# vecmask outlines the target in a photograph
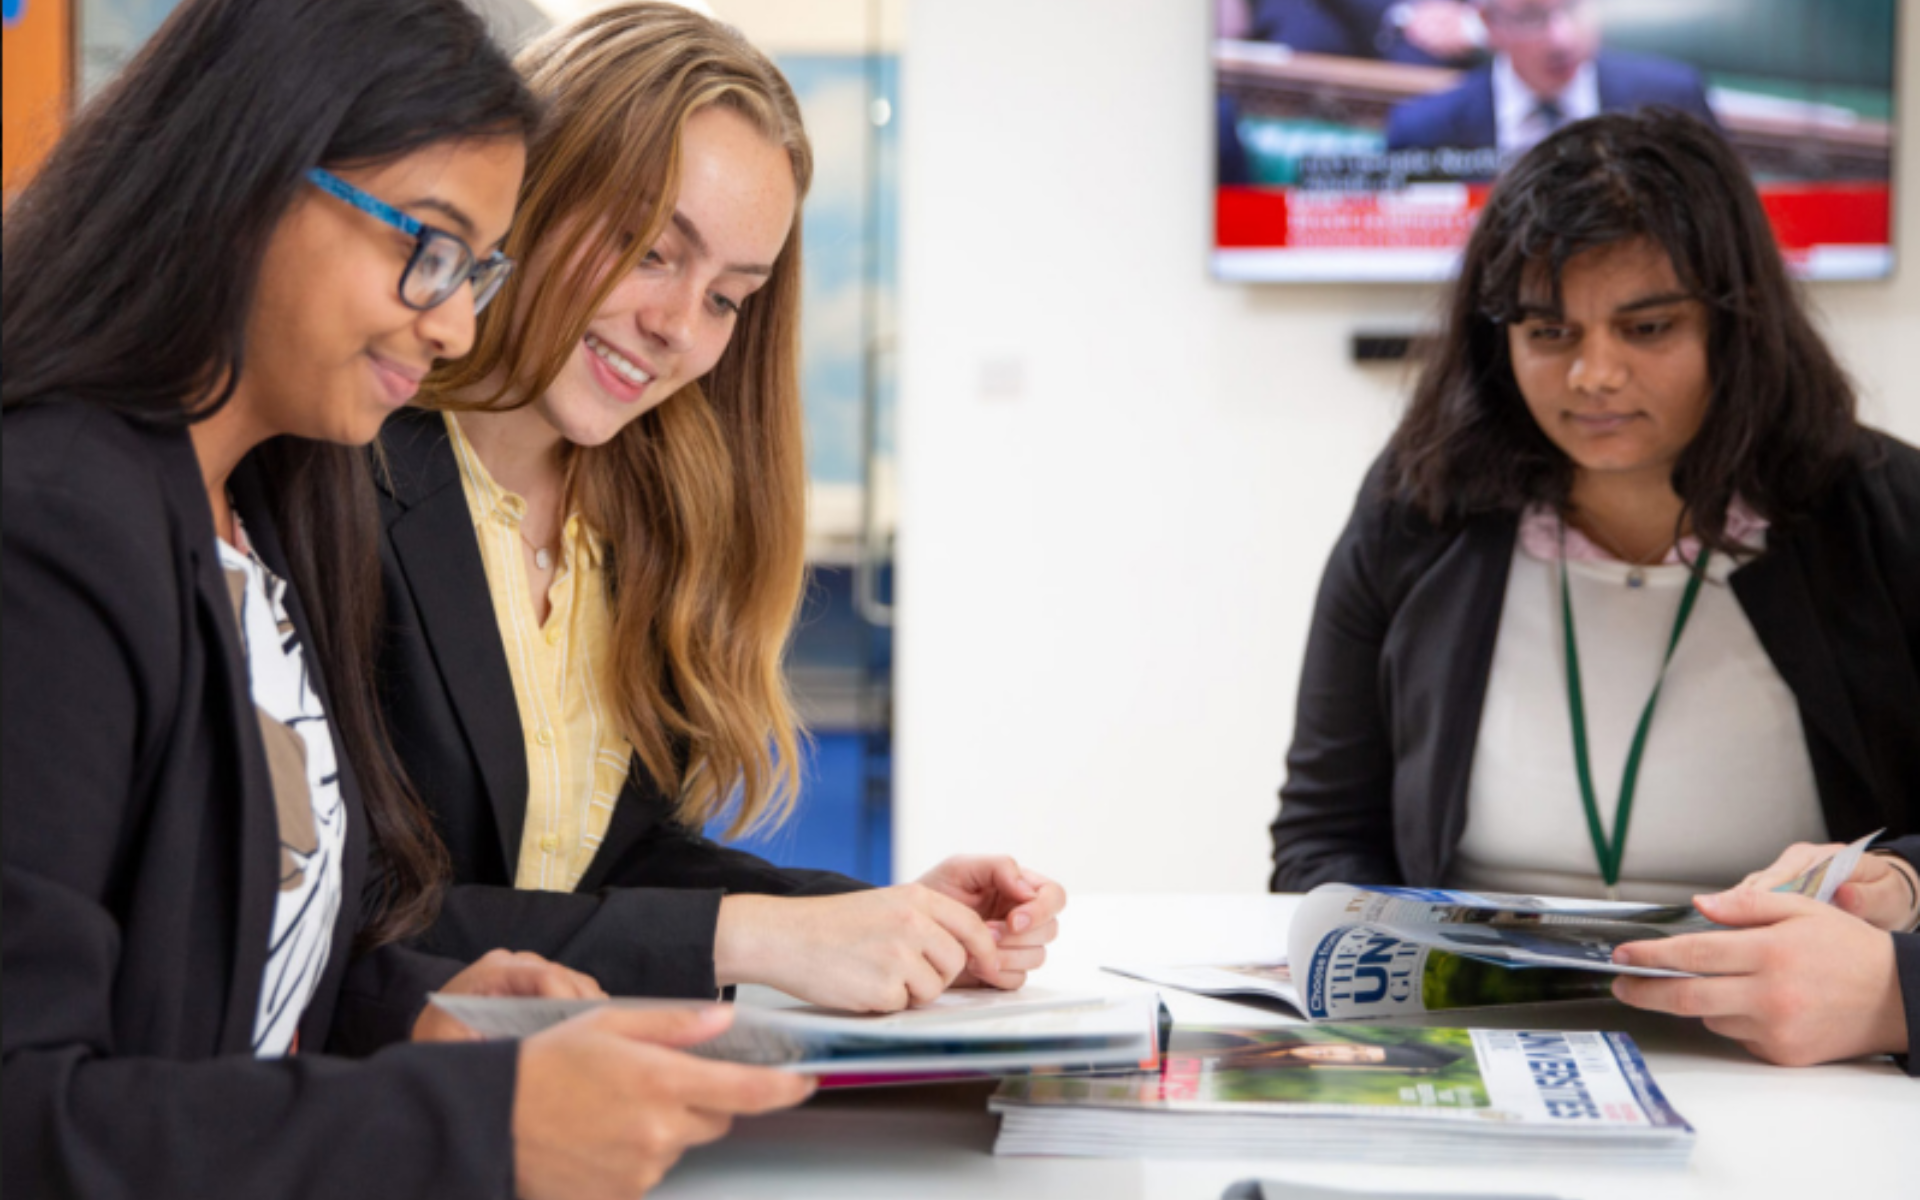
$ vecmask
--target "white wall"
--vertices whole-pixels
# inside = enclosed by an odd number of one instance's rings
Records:
[[[1010,850],[1078,890],[1251,891],[1262,889],[1300,658],[1318,576],[1363,472],[1391,429],[1402,401],[1401,374],[1349,365],[1346,338],[1358,325],[1419,319],[1435,300],[1421,287],[1230,287],[1207,279],[1212,122],[1206,0],[914,0],[908,11],[903,71],[901,524],[897,674],[896,876],[907,877],[953,850]],[[1898,220],[1909,241],[1903,273],[1893,284],[1824,285],[1815,294],[1836,344],[1864,387],[1870,420],[1920,441],[1920,176],[1909,168]],[[1920,162],[1920,20],[1909,14],[1903,36],[1903,162]]]

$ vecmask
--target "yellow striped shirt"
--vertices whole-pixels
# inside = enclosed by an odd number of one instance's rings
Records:
[[[632,749],[612,720],[598,674],[608,660],[612,618],[603,571],[604,546],[576,513],[565,521],[558,570],[547,592],[551,608],[544,626],[538,620],[532,603],[521,529],[526,507],[525,499],[497,485],[450,413],[446,421],[482,557],[495,615],[507,656],[527,755],[529,787],[515,886],[524,890],[573,891],[597,851],[628,772]]]

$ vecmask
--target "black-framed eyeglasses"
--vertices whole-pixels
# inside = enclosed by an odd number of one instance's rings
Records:
[[[462,284],[471,282],[475,313],[484,309],[513,270],[514,262],[497,250],[482,259],[458,236],[426,224],[389,205],[326,170],[315,167],[306,172],[307,179],[317,187],[417,239],[415,247],[399,282],[399,297],[408,307],[421,311],[430,310],[453,296]]]

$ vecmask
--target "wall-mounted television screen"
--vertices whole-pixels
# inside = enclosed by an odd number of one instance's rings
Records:
[[[1689,111],[1719,127],[1749,166],[1788,258],[1799,275],[1817,279],[1873,279],[1891,274],[1899,0],[1205,0],[1215,5],[1216,155],[1214,274],[1235,281],[1421,281],[1447,278],[1489,188],[1503,166],[1563,124],[1600,112],[1660,104]]]

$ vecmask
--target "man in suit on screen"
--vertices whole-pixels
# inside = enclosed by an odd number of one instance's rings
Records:
[[[1593,0],[1477,0],[1493,61],[1464,75],[1456,88],[1404,102],[1390,112],[1387,124],[1388,149],[1497,148],[1504,160],[1520,155],[1562,125],[1601,113],[1659,104],[1676,108],[1715,124],[1700,72],[1676,60],[1603,49]]]
[[[1482,49],[1483,33],[1473,0],[1252,0],[1249,36],[1286,45],[1299,52],[1374,58],[1425,65],[1464,65],[1476,58]]]

